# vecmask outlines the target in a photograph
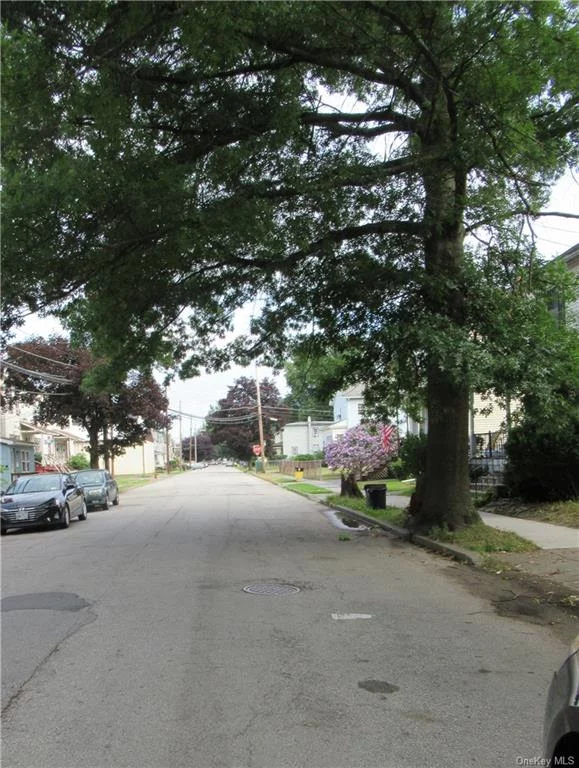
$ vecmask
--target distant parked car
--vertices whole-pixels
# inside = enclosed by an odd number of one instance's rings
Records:
[[[119,504],[119,489],[116,481],[107,470],[82,470],[75,473],[75,477],[77,482],[84,490],[87,505],[89,510],[94,509],[109,509],[111,504],[115,506]]]
[[[579,635],[571,647],[567,658],[559,670],[554,676],[549,689],[544,722],[544,747],[545,765],[573,765],[573,759],[577,760],[579,753]],[[579,765],[579,761],[574,764]]]
[[[58,473],[42,473],[22,476],[11,483],[0,500],[1,516],[1,531],[3,536],[10,528],[23,528],[47,524],[68,528],[72,518],[87,520],[87,506],[83,489],[78,485],[70,474]]]

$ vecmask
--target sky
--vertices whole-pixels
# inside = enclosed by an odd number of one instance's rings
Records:
[[[193,421],[193,429],[198,431],[202,428],[203,418],[218,400],[225,397],[229,386],[240,376],[255,377],[256,369],[254,365],[248,368],[233,367],[227,371],[213,374],[206,374],[196,378],[172,383],[168,389],[169,407],[197,417]],[[556,217],[544,217],[534,227],[539,251],[545,258],[554,258],[579,242],[579,220]],[[579,214],[579,179],[568,172],[554,187],[549,206],[545,210]],[[17,333],[16,340],[22,340],[34,334],[46,336],[51,333],[62,332],[62,328],[55,319],[31,318]],[[269,368],[259,367],[259,379],[273,378],[282,396],[287,393],[287,385],[283,374],[277,374]],[[238,333],[247,333],[253,307],[250,305],[237,313],[234,330]],[[188,436],[191,420],[186,417],[182,422],[182,437]],[[175,439],[179,437],[179,423],[175,421],[172,432]]]

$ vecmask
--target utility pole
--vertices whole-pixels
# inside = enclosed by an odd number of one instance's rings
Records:
[[[265,473],[265,446],[263,426],[263,418],[261,401],[260,386],[257,367],[256,365],[256,383],[257,405],[258,421],[261,461],[261,471]]]
[[[182,417],[181,410],[182,404],[179,400],[179,467],[182,468],[183,451],[182,444]]]
[[[192,457],[193,429],[193,419],[194,418],[190,417],[190,425],[189,446],[189,464],[191,465],[192,461]]]
[[[194,453],[195,463],[199,462],[198,461],[197,444],[197,429],[195,429],[194,438]]]
[[[165,436],[165,442],[166,464],[166,473],[169,474],[170,472],[170,425],[168,407],[169,409],[169,402],[167,396],[167,389],[165,386],[165,396],[167,400],[167,413],[166,411],[167,419],[167,426]]]

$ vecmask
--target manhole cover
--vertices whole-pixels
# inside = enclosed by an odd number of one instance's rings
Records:
[[[252,584],[243,588],[244,592],[257,595],[280,596],[300,592],[299,588],[295,586],[286,584]]]

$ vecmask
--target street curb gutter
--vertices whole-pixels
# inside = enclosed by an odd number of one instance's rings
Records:
[[[430,550],[440,555],[445,555],[470,565],[481,566],[484,559],[478,552],[471,552],[455,545],[446,544],[412,532],[391,523],[384,522],[361,512],[357,512],[347,507],[342,507],[337,504],[329,504],[323,499],[316,498],[317,495],[309,494],[287,488],[292,492],[330,508],[350,517],[354,520],[381,528],[397,538]]]
[[[345,507],[329,503],[325,500],[318,498],[318,494],[308,494],[301,491],[285,487],[291,492],[335,510],[353,519],[382,529],[398,538],[423,547],[439,554],[449,556],[459,561],[478,567],[484,562],[484,558],[478,553],[453,545],[442,543],[387,522],[381,521]],[[279,486],[280,488],[284,488],[283,484]]]
[[[425,536],[415,534],[408,530],[387,522],[379,521],[374,518],[338,505],[330,504],[326,502],[319,502],[355,519],[381,528],[397,537],[444,555],[450,556],[458,560],[477,566],[482,565],[483,559],[478,553],[469,551],[454,545],[450,545],[435,541]]]

